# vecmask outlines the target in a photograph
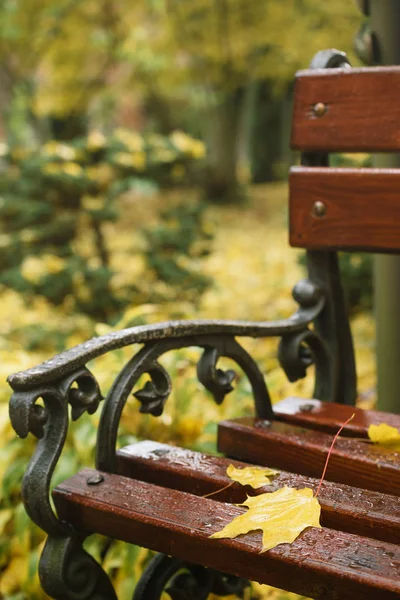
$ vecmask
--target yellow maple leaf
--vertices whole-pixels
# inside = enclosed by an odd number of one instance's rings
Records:
[[[370,440],[374,443],[382,445],[392,449],[393,450],[400,451],[400,431],[396,428],[384,423],[377,425],[370,425],[368,429],[368,435]]]
[[[251,467],[237,468],[232,464],[228,466],[226,473],[231,479],[243,485],[248,485],[256,489],[260,488],[266,485],[270,485],[271,483],[270,477],[279,474],[279,471],[269,468]]]
[[[319,522],[320,516],[320,505],[312,490],[308,488],[298,490],[286,486],[274,492],[262,494],[254,497],[248,497],[246,501],[239,505],[249,508],[247,512],[236,517],[220,531],[213,534],[211,538],[234,538],[242,534],[261,529],[263,533],[262,553],[283,543],[292,543],[306,527],[321,527]]]

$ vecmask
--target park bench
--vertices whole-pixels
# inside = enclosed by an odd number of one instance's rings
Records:
[[[30,432],[40,439],[22,485],[23,500],[30,518],[49,535],[40,562],[40,579],[47,594],[58,600],[116,600],[115,592],[105,572],[81,546],[91,532],[140,545],[160,553],[150,562],[134,592],[134,600],[159,600],[166,589],[173,600],[203,600],[213,593],[222,597],[232,594],[242,597],[250,579],[321,600],[379,600],[400,598],[400,452],[366,442],[369,424],[387,423],[400,429],[400,416],[355,408],[356,383],[352,342],[339,275],[337,250],[391,252],[400,251],[400,171],[385,169],[334,169],[327,166],[330,152],[396,151],[400,149],[400,67],[350,69],[345,55],[335,50],[317,54],[310,70],[299,72],[295,83],[292,147],[302,152],[302,166],[290,170],[290,244],[307,249],[308,278],[295,286],[293,294],[300,308],[292,317],[277,322],[183,321],[136,327],[99,337],[64,352],[36,367],[8,377],[13,391],[10,407],[11,423],[22,438]],[[142,412],[160,416],[172,386],[168,373],[157,360],[166,352],[191,345],[204,349],[198,364],[198,378],[219,404],[232,389],[234,372],[217,368],[219,357],[230,357],[248,377],[254,398],[255,416],[221,422],[218,427],[218,450],[225,456],[213,456],[151,441],[143,441],[117,450],[118,425],[125,404],[142,374],[147,373],[151,379],[135,394]],[[294,542],[260,553],[260,531],[233,539],[210,539],[210,535],[245,510],[239,505],[248,489],[236,484],[228,487],[227,466],[264,465],[281,469],[268,490],[273,491],[285,485],[316,490],[333,435],[354,411],[355,415],[335,444],[319,497],[322,508],[322,528],[307,528]],[[143,345],[117,376],[104,402],[97,438],[96,467],[84,469],[51,490],[51,477],[65,441],[70,412],[73,420],[97,410],[103,395],[86,363],[109,351],[137,343]],[[263,374],[239,341],[243,337],[280,337],[279,360],[291,382],[304,376],[309,365],[315,365],[314,399],[289,398],[272,407]]]

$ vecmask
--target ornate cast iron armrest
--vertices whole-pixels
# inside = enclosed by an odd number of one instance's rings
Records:
[[[40,439],[23,480],[22,493],[24,504],[31,519],[49,535],[40,566],[42,585],[50,596],[75,599],[75,570],[83,567],[88,573],[97,572],[96,578],[87,582],[87,595],[83,594],[78,598],[115,598],[107,578],[81,546],[82,536],[58,519],[53,510],[50,499],[51,478],[65,441],[68,427],[68,407],[71,406],[71,419],[76,420],[86,411],[91,414],[97,410],[102,396],[95,378],[86,366],[87,362],[114,349],[139,343],[144,345],[125,365],[114,382],[106,398],[98,430],[96,463],[98,469],[111,472],[115,471],[115,461],[118,426],[125,403],[141,375],[148,372],[150,379],[135,395],[141,404],[141,412],[160,415],[171,390],[171,382],[168,374],[157,359],[167,351],[184,347],[195,346],[205,349],[197,367],[199,380],[212,394],[216,402],[220,403],[231,390],[235,373],[231,370],[223,371],[216,367],[219,357],[228,357],[238,364],[249,379],[253,393],[257,416],[268,419],[273,418],[273,411],[264,378],[257,365],[236,338],[245,336],[256,337],[281,336],[279,355],[280,361],[290,380],[295,380],[305,375],[307,367],[315,361],[316,367],[316,387],[322,399],[329,385],[328,353],[317,333],[309,329],[309,325],[324,309],[326,295],[313,283],[306,279],[295,286],[293,295],[300,308],[288,319],[272,322],[210,321],[175,321],[127,329],[96,338],[64,352],[34,368],[11,375],[8,380],[14,392],[10,402],[10,416],[14,428],[20,437],[26,437],[30,432]],[[70,596],[61,595],[66,588],[73,590]],[[44,406],[37,403],[41,398]]]
[[[72,405],[72,420],[78,419],[83,412],[95,413],[102,397],[98,384],[86,366],[87,362],[111,350],[134,344],[143,344],[142,348],[121,371],[108,395],[103,413],[99,435],[100,440],[116,438],[116,429],[125,401],[140,376],[147,371],[152,379],[144,388],[135,394],[142,404],[141,411],[159,416],[172,387],[169,376],[156,359],[169,350],[192,346],[202,347],[205,351],[198,365],[198,375],[201,382],[213,395],[216,402],[221,403],[225,395],[232,390],[233,371],[223,372],[215,366],[221,355],[231,358],[244,370],[250,381],[253,390],[257,415],[272,419],[273,414],[269,396],[262,374],[247,352],[237,342],[236,337],[266,337],[281,336],[279,359],[289,379],[293,381],[305,376],[307,367],[315,361],[317,367],[316,387],[319,391],[318,397],[324,397],[324,389],[329,389],[328,357],[326,348],[316,333],[308,328],[310,323],[320,315],[325,305],[325,294],[310,280],[302,280],[294,287],[293,296],[300,308],[288,319],[271,322],[256,322],[205,320],[174,321],[130,328],[96,338],[63,352],[35,367],[9,376],[8,381],[14,391],[10,404],[10,415],[12,423],[19,436],[24,438],[30,432],[39,438],[46,438],[46,449],[53,448],[55,455],[64,442],[68,420],[67,405]],[[101,448],[98,453],[99,467],[111,468],[112,459],[103,460]],[[51,425],[53,421],[58,435],[51,435]],[[35,404],[40,397],[44,400],[44,407]],[[112,448],[107,444],[110,453]]]
[[[44,362],[38,366],[10,375],[7,380],[14,391],[31,390],[37,386],[58,381],[62,378],[85,366],[87,362],[112,350],[133,344],[140,343],[147,344],[175,339],[182,340],[181,346],[189,346],[184,340],[193,341],[208,335],[212,335],[236,337],[267,337],[295,335],[306,330],[308,326],[321,312],[325,303],[325,295],[315,284],[308,280],[302,280],[294,287],[293,296],[299,305],[299,309],[288,319],[269,322],[258,322],[215,320],[187,320],[173,321],[129,328],[94,338],[71,349],[65,351]]]
[[[51,477],[65,441],[68,425],[68,406],[71,406],[72,419],[76,421],[85,411],[92,413],[96,411],[102,398],[98,383],[86,366],[87,362],[114,349],[142,342],[142,347],[123,368],[108,393],[100,422],[97,445],[97,468],[109,471],[114,471],[117,434],[122,410],[139,377],[144,373],[149,373],[151,380],[135,395],[141,403],[141,412],[160,415],[171,390],[171,383],[168,373],[156,360],[168,350],[191,346],[201,347],[205,350],[198,364],[198,378],[213,395],[216,402],[220,404],[231,389],[235,373],[230,370],[225,372],[217,368],[218,359],[223,356],[233,359],[246,374],[252,387],[257,415],[268,419],[273,418],[271,403],[263,375],[254,361],[235,338],[244,336],[259,337],[281,336],[279,358],[290,380],[295,380],[305,375],[307,368],[312,362],[316,363],[316,388],[319,392],[318,397],[324,399],[324,390],[330,390],[328,356],[323,343],[309,325],[323,310],[325,302],[324,293],[313,283],[305,279],[295,286],[293,295],[300,307],[289,319],[272,322],[208,321],[178,321],[130,328],[93,339],[64,352],[34,368],[11,375],[8,380],[14,391],[10,403],[10,415],[13,426],[19,436],[23,438],[30,432],[40,440],[23,482],[23,497],[29,516],[48,534],[66,531],[53,512],[49,498]],[[44,407],[36,403],[41,397]]]

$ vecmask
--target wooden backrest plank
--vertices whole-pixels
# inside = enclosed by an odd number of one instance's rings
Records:
[[[305,429],[277,421],[271,422],[254,418],[242,418],[218,423],[218,449],[226,455],[241,460],[289,470],[313,477],[320,477],[332,439],[332,435],[309,429]],[[332,451],[326,475],[327,480],[400,496],[400,453],[383,447],[348,438],[339,438]]]
[[[293,397],[289,397],[273,405],[274,413],[277,419],[295,425],[335,434],[344,423],[354,414],[352,419],[341,432],[341,437],[355,437],[368,438],[368,429],[371,424],[378,425],[384,423],[396,428],[400,431],[400,415],[372,410],[365,410],[352,406],[330,402],[325,402],[315,399],[309,399]]]
[[[260,531],[233,539],[209,539],[211,534],[219,530],[246,509],[241,507],[164,488],[117,475],[103,474],[104,481],[96,486],[87,485],[87,478],[99,472],[86,469],[58,486],[54,491],[53,496],[59,516],[81,531],[94,532],[139,545],[228,573],[275,586],[314,598],[321,598],[328,588],[332,596],[347,600],[364,600],[368,597],[378,600],[395,600],[400,595],[400,546],[327,529],[307,528],[294,543],[281,545],[265,553],[260,553],[261,543]]]
[[[225,472],[229,464],[241,468],[252,465],[235,460],[218,457],[151,441],[143,441],[123,448],[118,451],[118,474],[201,496],[212,494],[212,499],[232,503],[242,503],[248,495],[275,491],[285,485],[299,489],[309,486],[315,493],[319,483],[318,479],[282,471],[273,479],[271,485],[254,490],[231,481]],[[319,496],[322,511],[321,523],[327,527],[393,543],[400,543],[400,503],[398,497],[367,490],[361,496],[356,488],[327,481],[321,488]]]
[[[290,245],[312,249],[359,249],[375,251],[392,252],[400,249],[400,170],[390,169],[347,169],[292,167],[290,175]]]
[[[384,152],[400,150],[400,66],[371,68],[311,70],[297,72],[296,76],[291,144],[294,149],[307,151],[342,152]]]

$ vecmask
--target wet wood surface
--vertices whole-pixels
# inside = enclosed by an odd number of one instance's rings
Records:
[[[122,475],[201,496],[212,494],[212,499],[232,503],[242,503],[250,495],[275,491],[284,485],[299,489],[307,487],[316,492],[320,479],[290,473],[283,471],[273,478],[272,484],[256,490],[232,481],[225,473],[229,464],[242,468],[249,465],[239,461],[214,456],[151,441],[144,441],[122,448],[118,453],[118,472]],[[398,497],[325,481],[322,486],[319,495],[322,512],[321,522],[324,526],[394,543],[400,543],[400,501]]]
[[[219,451],[233,458],[271,467],[275,467],[314,477],[320,477],[323,469],[332,438],[329,434],[280,422],[271,422],[254,418],[242,418],[218,423],[218,447]],[[358,440],[339,437],[332,451],[326,475],[327,480],[400,496],[400,453],[383,447]]]
[[[297,73],[294,94],[294,106],[291,145],[294,149],[310,151],[316,150],[332,152],[351,151],[366,152],[375,151],[380,152],[400,150],[400,106],[398,100],[400,93],[400,67],[377,67],[346,70],[334,69],[301,71]],[[317,104],[320,108],[319,112],[315,110]]]
[[[356,249],[389,252],[399,251],[400,245],[400,170],[388,169],[353,169],[292,167],[289,181],[290,195],[289,203],[290,223],[290,245],[298,247],[316,249]],[[323,215],[316,214],[316,206],[323,206]]]
[[[341,437],[355,437],[368,438],[368,429],[371,424],[377,425],[385,423],[400,430],[400,415],[372,410],[365,410],[355,407],[336,403],[324,402],[314,399],[309,400],[301,398],[289,397],[275,404],[273,408],[277,419],[289,423],[334,434],[338,431],[342,424],[346,422],[354,413],[354,417],[341,432]]]
[[[363,600],[370,598],[376,600],[394,600],[400,596],[400,546],[327,529],[307,528],[294,543],[281,545],[265,553],[260,554],[261,532],[254,532],[235,539],[214,540],[208,537],[246,510],[241,507],[157,486],[118,475],[104,474],[104,481],[97,485],[87,485],[87,478],[98,472],[86,469],[58,486],[53,494],[59,516],[81,531],[98,533],[142,546],[222,571],[285,589],[317,599],[326,598],[328,593],[331,600]]]

